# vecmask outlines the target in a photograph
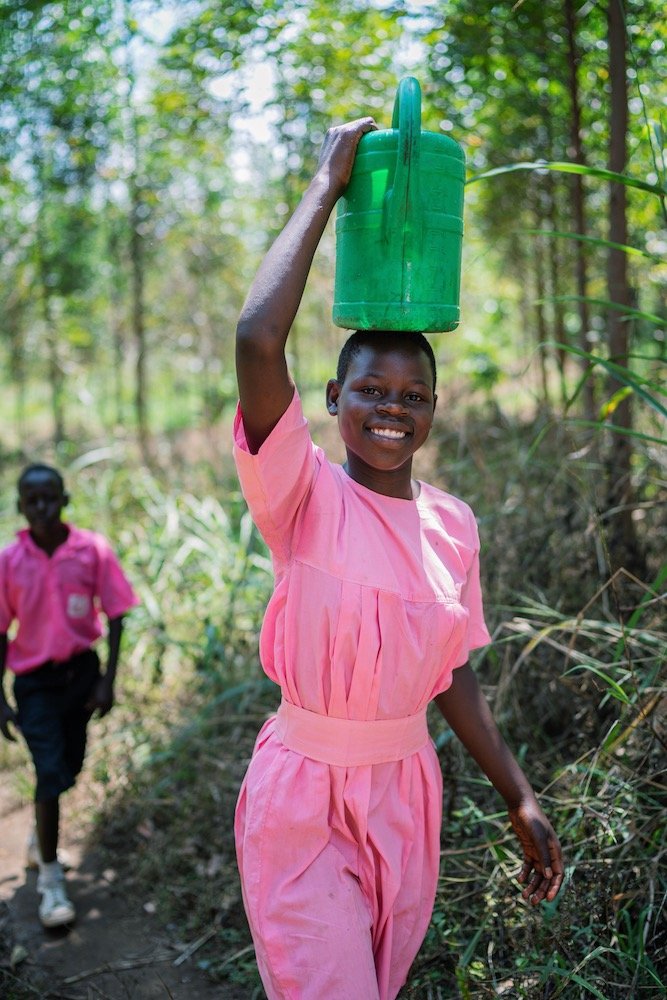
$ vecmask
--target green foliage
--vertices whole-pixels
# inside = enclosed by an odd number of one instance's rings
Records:
[[[402,997],[551,997],[620,999],[659,996],[665,981],[666,946],[661,921],[664,878],[658,864],[665,841],[658,704],[664,692],[664,568],[645,589],[627,589],[622,576],[610,583],[596,571],[595,547],[604,543],[604,527],[588,522],[595,472],[568,458],[582,443],[553,429],[531,453],[536,428],[494,412],[470,412],[460,425],[449,417],[435,428],[434,478],[446,467],[449,488],[470,498],[480,515],[488,618],[495,640],[476,665],[502,726],[532,777],[563,842],[569,881],[559,901],[534,911],[520,903],[511,876],[519,867],[517,848],[494,794],[438,718],[430,719],[445,777],[442,873],[432,924]],[[93,741],[89,769],[104,786],[106,806],[98,828],[128,891],[155,903],[161,918],[178,926],[185,940],[211,934],[197,959],[213,978],[249,997],[259,985],[240,896],[231,831],[233,806],[257,729],[277,702],[277,689],[259,673],[256,636],[271,582],[266,556],[232,483],[192,464],[186,484],[152,476],[131,462],[85,453],[64,471],[73,497],[72,519],[110,535],[140,593],[143,605],[128,618],[120,698],[104,738]],[[16,524],[11,480],[0,493],[4,538]],[[653,506],[643,527],[660,560],[660,512]]]
[[[135,668],[154,682],[166,676],[171,679],[189,662],[208,675],[224,675],[226,686],[248,679],[249,671],[256,674],[255,657],[256,637],[271,581],[271,566],[239,494],[228,488],[224,490],[224,503],[208,494],[201,498],[185,490],[174,493],[148,471],[99,466],[94,456],[81,456],[76,465],[77,490],[73,502],[72,518],[93,527],[91,511],[107,512],[105,521],[96,527],[118,540],[121,559],[136,582],[142,603],[127,625],[134,649]]]
[[[245,996],[261,995],[240,899],[229,820],[255,732],[278,696],[258,668],[255,643],[271,579],[267,558],[226,468],[206,469],[191,454],[209,451],[213,423],[227,425],[235,398],[232,331],[248,284],[268,240],[284,223],[313,168],[328,124],[370,112],[387,128],[398,78],[411,71],[422,81],[424,127],[450,132],[464,144],[468,159],[463,324],[455,336],[433,338],[442,373],[433,470],[446,486],[471,502],[480,518],[488,615],[495,642],[478,666],[511,743],[528,763],[566,848],[569,884],[561,900],[535,913],[519,903],[508,881],[517,866],[516,848],[487,785],[436,721],[433,730],[446,774],[442,878],[432,925],[403,997],[639,998],[662,995],[665,987],[664,876],[657,864],[665,849],[659,752],[664,740],[659,709],[664,691],[664,472],[656,445],[664,443],[664,162],[665,22],[657,1],[625,0],[631,94],[628,170],[612,176],[607,169],[609,74],[604,5],[529,2],[483,5],[467,0],[415,4],[261,0],[251,3],[0,3],[0,298],[3,371],[0,516],[5,541],[14,526],[13,476],[24,456],[55,457],[75,484],[72,518],[111,536],[140,591],[143,606],[128,620],[123,702],[91,765],[108,796],[101,836],[130,850],[127,879],[140,894],[156,891],[159,914],[193,934],[215,932],[199,959],[215,979],[237,984]],[[635,423],[613,433],[633,440],[633,506],[648,573],[641,581],[609,574],[609,531],[616,514],[602,490],[601,434],[629,398],[635,403]],[[290,346],[290,363],[307,398],[328,377],[342,336],[329,319],[335,244],[329,230],[318,252]],[[629,359],[611,358],[607,342],[606,256],[611,248],[627,254],[634,299],[622,308],[635,333]],[[136,297],[141,282],[149,404],[162,472],[149,472],[135,461]],[[574,163],[566,8],[573,7],[584,163]],[[606,239],[609,181],[627,188],[629,235],[622,247]],[[67,438],[54,453],[48,447],[52,382],[66,376],[59,395],[68,412]],[[576,232],[571,205],[576,182],[582,181],[588,230]],[[576,250],[583,246],[588,273],[585,297],[575,285]],[[596,390],[592,417],[581,406],[589,385]],[[27,791],[27,771],[15,768],[17,794]]]
[[[140,420],[137,382],[142,361],[146,410],[155,429],[173,430],[192,418],[210,425],[220,407],[220,383],[232,373],[231,333],[251,275],[268,240],[282,226],[312,171],[324,130],[332,122],[370,112],[387,128],[399,76],[412,71],[422,80],[424,127],[452,132],[466,147],[472,179],[502,172],[502,177],[468,186],[462,329],[454,338],[474,375],[484,354],[505,373],[524,354],[545,367],[547,388],[556,378],[566,394],[573,372],[561,353],[535,346],[548,340],[594,351],[605,340],[604,243],[608,78],[604,17],[595,5],[576,9],[575,25],[586,166],[571,162],[570,51],[561,3],[495,5],[484,11],[467,0],[422,6],[265,0],[256,3],[156,5],[130,0],[120,4],[27,4],[4,2],[0,42],[2,146],[0,263],[3,313],[7,318],[0,341],[14,383],[6,392],[15,409],[2,434],[7,446],[20,447],[26,434],[44,436],[50,402],[61,407],[60,431],[75,439],[83,425],[108,436],[121,422],[131,434]],[[664,93],[664,26],[656,3],[625,4],[631,61],[630,151],[633,198],[629,211],[637,340],[664,351],[660,218],[649,194],[664,189],[665,168],[658,110]],[[329,235],[316,259],[299,325],[320,332],[315,343],[297,327],[293,364],[302,378],[321,365],[321,339],[337,344],[330,313],[334,245]],[[553,239],[549,234],[570,232],[573,170],[584,175],[590,232],[581,235],[588,261],[590,330],[582,330],[574,273],[576,239]],[[170,413],[165,401],[185,398],[181,416]],[[490,363],[480,377],[486,388],[495,378]],[[139,344],[136,328],[139,306],[145,335]],[[498,302],[497,315],[485,313],[488,299]]]

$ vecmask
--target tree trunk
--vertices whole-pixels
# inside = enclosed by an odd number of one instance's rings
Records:
[[[568,335],[565,326],[563,304],[558,299],[561,292],[561,274],[559,254],[559,242],[554,238],[550,238],[548,244],[549,277],[553,301],[553,338],[557,344],[566,345],[568,341]],[[554,232],[560,230],[558,215],[556,184],[552,173],[548,173],[545,179],[547,195],[549,225]],[[557,347],[556,356],[560,380],[561,401],[564,408],[567,401],[566,372],[567,352],[564,347]]]
[[[42,230],[42,221],[39,217],[37,239],[38,269],[40,284],[40,298],[46,336],[48,378],[51,392],[51,401],[53,425],[53,441],[55,446],[61,445],[65,438],[63,393],[64,385],[64,378],[59,356],[58,343],[58,333],[53,315],[48,279],[46,262],[41,249],[45,244],[46,237]]]
[[[131,183],[130,253],[132,286],[132,329],[136,350],[135,375],[135,413],[139,447],[142,459],[147,466],[151,464],[150,444],[147,415],[146,358],[145,312],[144,299],[144,267],[143,238],[140,230],[141,220],[141,200],[136,176],[132,176]]]
[[[58,343],[58,335],[53,315],[47,263],[44,256],[43,248],[49,245],[45,220],[46,204],[45,197],[42,189],[36,221],[36,245],[37,271],[40,286],[39,295],[46,337],[47,366],[51,398],[53,425],[53,442],[56,447],[65,439],[63,403],[63,373],[59,358]]]
[[[134,106],[136,78],[131,52],[136,30],[129,0],[124,0],[122,8],[125,48],[124,52],[126,80],[128,84],[125,109],[128,132],[127,139],[132,155],[132,167],[127,180],[130,200],[129,223],[130,228],[129,239],[131,300],[131,331],[136,351],[134,404],[138,443],[143,462],[149,467],[152,463],[147,411],[146,341],[145,320],[145,250],[142,230],[144,205],[141,198],[140,175],[142,156],[137,110]]]
[[[548,337],[547,327],[543,303],[545,295],[545,284],[543,256],[544,252],[543,237],[537,236],[535,240],[533,261],[536,298],[535,307],[535,319],[540,370],[540,378],[542,393],[542,402],[546,411],[550,411],[550,402],[548,382],[546,344]]]
[[[46,286],[42,284],[42,309],[46,330],[49,380],[51,395],[53,426],[53,441],[55,446],[61,445],[65,438],[63,394],[63,374],[58,352],[58,335],[52,312],[50,297]]]
[[[26,406],[26,380],[27,374],[26,355],[22,311],[18,297],[11,293],[5,307],[5,319],[9,343],[9,372],[16,392],[15,409],[15,422],[17,438],[20,449],[24,451]]]
[[[109,295],[110,308],[109,319],[113,360],[113,405],[112,409],[114,425],[120,428],[123,424],[123,369],[124,363],[122,309],[122,284],[121,278],[122,264],[118,235],[112,231],[108,243],[111,268]]]
[[[609,527],[608,542],[613,571],[623,566],[636,574],[644,571],[644,564],[638,543],[632,514],[635,500],[631,475],[632,467],[632,439],[627,432],[632,428],[631,395],[621,399],[611,416],[611,422],[620,429],[610,437],[606,460]],[[609,145],[609,169],[621,173],[625,172],[628,118],[628,104],[626,66],[626,30],[621,0],[608,0],[608,33],[611,98]],[[608,342],[610,359],[620,366],[627,367],[632,327],[625,309],[631,305],[631,292],[628,278],[626,253],[609,247],[607,262],[607,283],[608,299],[620,308],[608,310]],[[627,245],[626,186],[611,181],[609,192],[609,241]],[[610,397],[624,387],[622,383],[610,375],[607,387]]]
[[[565,0],[564,8],[568,46],[568,79],[571,109],[570,122],[570,137],[574,162],[582,165],[586,163],[581,136],[581,109],[578,78],[579,56],[576,39],[576,30],[573,0]],[[588,284],[586,246],[578,239],[575,243],[575,272],[580,326],[579,346],[582,351],[589,352],[591,346],[587,339],[590,323],[588,304],[586,300]],[[574,174],[572,178],[572,206],[574,230],[578,235],[587,236],[587,231],[583,179],[581,175]],[[583,357],[581,363],[582,375],[587,375],[582,394],[584,415],[587,420],[595,420],[595,394],[592,365]]]

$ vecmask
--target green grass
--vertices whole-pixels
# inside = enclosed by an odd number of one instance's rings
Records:
[[[403,998],[551,998],[621,1000],[662,996],[667,979],[664,904],[667,885],[660,861],[665,852],[664,735],[665,574],[661,564],[666,512],[658,503],[662,475],[650,450],[638,452],[637,483],[644,518],[637,524],[647,554],[648,576],[639,584],[620,573],[610,581],[604,567],[605,525],[597,493],[600,470],[573,428],[551,427],[533,447],[543,425],[525,424],[489,407],[460,421],[437,424],[431,478],[470,500],[480,519],[487,615],[493,635],[491,648],[476,654],[475,666],[503,730],[531,778],[562,840],[567,863],[567,884],[556,902],[534,910],[522,901],[513,876],[520,866],[517,847],[496,795],[438,717],[431,723],[444,770],[444,811],[441,876],[431,926],[403,993]],[[262,676],[257,660],[257,636],[271,581],[269,562],[230,476],[222,479],[205,466],[191,468],[183,481],[149,474],[131,463],[109,457],[80,464],[72,475],[73,519],[109,534],[140,593],[143,605],[127,620],[119,704],[91,748],[88,770],[101,789],[95,836],[117,868],[128,892],[155,903],[159,917],[188,942],[207,937],[195,958],[215,981],[236,984],[242,996],[262,996],[240,895],[232,833],[233,807],[257,730],[279,699],[275,687]],[[8,486],[0,510],[3,539],[17,526]],[[13,752],[5,749],[1,762],[8,767]]]

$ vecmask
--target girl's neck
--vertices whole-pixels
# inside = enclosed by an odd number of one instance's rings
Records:
[[[368,489],[381,495],[406,500],[415,500],[419,496],[420,490],[419,482],[413,479],[411,473],[411,462],[395,470],[380,470],[367,465],[354,456],[349,454],[343,467],[348,476],[354,481]]]

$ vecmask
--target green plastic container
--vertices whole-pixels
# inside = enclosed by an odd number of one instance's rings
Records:
[[[433,332],[453,330],[458,324],[465,170],[465,156],[459,144],[449,136],[421,130],[421,91],[417,79],[408,76],[400,81],[395,101],[391,129],[366,133],[360,140],[350,181],[338,205],[336,224],[336,261],[333,322],[343,328]]]

